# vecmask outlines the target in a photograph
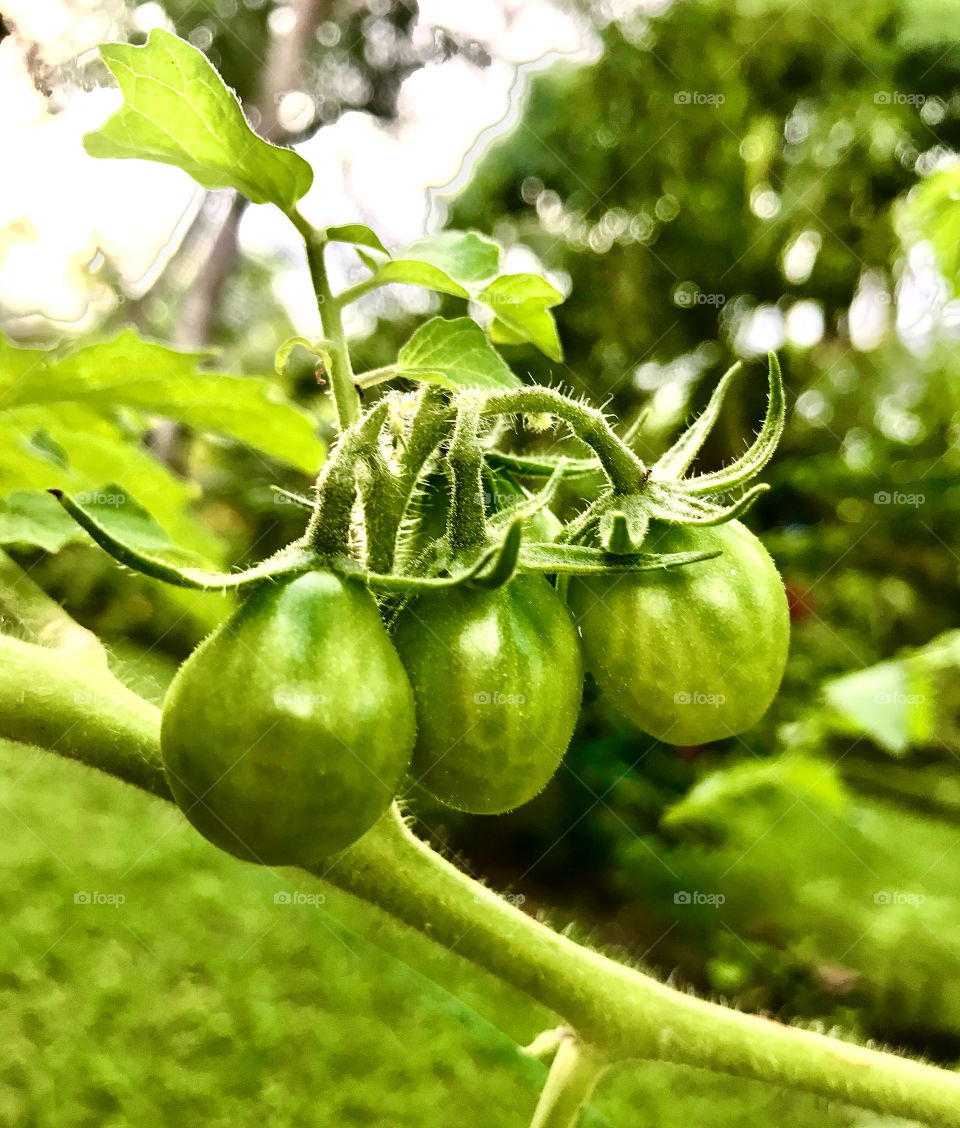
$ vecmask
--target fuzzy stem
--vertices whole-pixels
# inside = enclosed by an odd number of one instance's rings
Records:
[[[320,555],[333,556],[344,554],[348,550],[353,512],[357,494],[357,468],[376,441],[388,411],[389,403],[383,399],[371,409],[360,420],[341,434],[340,438],[317,480],[315,505],[304,536],[304,542],[312,544]]]
[[[531,386],[507,392],[491,394],[487,397],[483,409],[483,415],[519,414],[531,412],[552,414],[566,422],[578,437],[595,451],[604,471],[617,493],[637,493],[646,481],[647,471],[642,462],[613,431],[601,411],[570,399],[553,389]]]
[[[373,829],[331,865],[317,870],[318,876],[380,908],[522,990],[559,1015],[608,1061],[642,1058],[681,1063],[819,1094],[889,1115],[927,1122],[936,1128],[960,1128],[960,1075],[892,1054],[878,1052],[696,999],[555,933],[453,867],[408,831],[395,806]],[[45,747],[115,775],[166,799],[169,795],[159,762],[159,711],[128,690],[56,652],[0,636],[0,734]],[[91,706],[90,695],[103,696]]]
[[[455,558],[463,557],[483,547],[488,540],[483,491],[483,455],[478,443],[481,404],[479,400],[464,396],[460,405],[447,459],[447,466],[450,479],[451,501],[447,525],[451,547]]]
[[[592,1047],[584,1045],[571,1033],[566,1033],[560,1043],[535,1112],[530,1128],[575,1128],[581,1113],[598,1081],[608,1066],[607,1060]]]
[[[289,216],[305,242],[308,265],[317,300],[323,331],[329,342],[332,386],[339,423],[343,431],[359,418],[361,409],[359,396],[356,387],[342,317],[342,306],[332,293],[324,259],[325,241],[321,233],[312,228],[300,212],[295,210]]]

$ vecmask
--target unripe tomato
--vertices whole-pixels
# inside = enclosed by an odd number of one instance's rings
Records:
[[[569,744],[580,706],[583,676],[578,640],[568,610],[549,583],[539,575],[519,576],[494,592],[463,587],[418,597],[404,608],[395,624],[394,639],[415,690],[419,729],[410,773],[434,796],[451,807],[472,813],[493,814],[513,809],[539,793],[554,774]]]
[[[785,666],[789,642],[789,611],[779,573],[761,542],[736,520],[714,527],[653,525],[643,551],[678,552],[720,548],[723,555],[670,570],[619,575],[579,576],[570,582],[568,601],[580,630],[587,664],[604,695],[644,732],[676,745],[696,745],[738,734],[761,719],[777,692]]]
[[[179,670],[168,692],[162,715],[161,745],[167,779],[178,805],[204,837],[239,858],[273,865],[310,864],[345,848],[362,835],[389,805],[410,758],[415,732],[415,712],[411,687],[371,594],[357,582],[315,570],[284,583],[260,585],[237,612],[200,644]]]

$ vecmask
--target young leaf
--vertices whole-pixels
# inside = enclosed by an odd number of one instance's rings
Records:
[[[378,270],[376,277],[380,283],[408,283],[422,286],[467,299],[495,277],[499,268],[500,248],[496,243],[474,232],[449,231],[416,242]]]
[[[228,88],[202,52],[164,29],[154,29],[143,47],[114,43],[100,46],[101,57],[117,79],[125,101],[119,110],[99,129],[84,135],[84,147],[91,156],[105,158],[139,158],[171,164],[184,170],[206,189],[233,187],[255,203],[274,203],[288,213],[311,186],[313,174],[309,164],[293,151],[272,145],[257,136],[248,125],[236,95]]]
[[[376,273],[376,279],[380,284],[395,283],[403,283],[417,285],[440,292],[463,298],[469,298],[469,292],[442,270],[426,262],[402,259],[390,261],[379,267]]]
[[[495,318],[490,329],[490,337],[494,342],[508,344],[530,342],[553,360],[562,361],[563,355],[555,321],[549,309],[563,301],[563,295],[538,274],[511,274],[502,275],[489,284],[478,298],[495,312]]]
[[[372,249],[389,257],[389,252],[372,229],[362,224],[356,223],[329,227],[325,230],[326,239],[331,242],[341,242]]]
[[[453,389],[472,387],[494,390],[519,387],[521,383],[489,343],[482,329],[470,318],[446,319],[435,317],[419,328],[400,350],[396,366],[397,374],[421,381],[440,384]]]

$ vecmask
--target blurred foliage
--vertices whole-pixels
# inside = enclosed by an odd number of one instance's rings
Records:
[[[439,30],[426,37],[414,35],[418,10],[416,0],[338,0],[323,5],[322,16],[303,63],[299,88],[315,98],[316,124],[329,124],[350,109],[389,119],[395,116],[397,96],[403,79],[421,66],[459,54],[481,66],[490,60],[473,41]],[[263,76],[265,46],[270,40],[269,21],[284,6],[261,0],[165,0],[164,9],[174,22],[178,34],[202,50],[249,109],[256,104]]]

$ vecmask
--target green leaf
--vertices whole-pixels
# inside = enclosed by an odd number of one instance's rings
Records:
[[[563,301],[563,295],[543,278],[536,274],[523,273],[502,275],[489,284],[478,297],[495,312],[495,318],[490,329],[491,341],[507,344],[530,342],[553,360],[562,361],[563,355],[555,321],[549,309]]]
[[[15,544],[36,546],[49,553],[59,552],[66,544],[84,540],[84,534],[49,494],[30,491],[16,491],[0,501],[0,544]]]
[[[25,485],[41,489],[58,486],[76,493],[96,494],[105,482],[118,483],[124,495],[136,497],[150,512],[161,516],[162,523],[173,541],[210,559],[218,560],[224,549],[216,536],[190,513],[188,506],[198,495],[197,487],[172,474],[166,466],[143,449],[135,439],[121,432],[115,424],[87,407],[69,402],[24,407],[15,413],[0,414],[0,450],[18,450],[11,473],[0,457],[0,492],[6,493]],[[64,455],[60,462],[30,454],[26,441],[36,432],[42,432]]]
[[[37,356],[19,378],[0,380],[0,409],[20,409],[31,404],[80,403],[108,414],[120,406],[168,417],[198,430],[219,433],[313,474],[321,460],[324,452],[309,414],[275,396],[269,384],[261,378],[199,371],[198,365],[208,358],[204,353],[183,353],[143,339],[129,329],[108,340],[85,345],[62,354],[51,352]]]
[[[894,659],[827,681],[823,686],[824,698],[834,711],[844,731],[865,736],[891,755],[902,756],[912,747],[928,742],[935,731],[935,695],[921,669],[908,661]]]
[[[367,247],[388,256],[389,252],[372,229],[362,224],[347,224],[327,228],[325,234],[328,241],[348,243],[357,246]]]
[[[375,276],[380,283],[408,283],[422,286],[463,298],[467,298],[491,281],[496,275],[499,267],[500,249],[496,243],[474,232],[449,231],[414,243],[391,261],[380,267]]]
[[[84,147],[91,156],[105,158],[132,158],[152,160],[182,168],[206,189],[233,187],[255,203],[274,203],[288,213],[311,186],[314,174],[308,163],[291,150],[277,147],[258,137],[248,125],[236,95],[228,88],[202,52],[165,30],[154,28],[144,46],[110,43],[100,47],[101,57],[118,80],[125,104],[99,129],[84,136]]]
[[[435,317],[419,328],[400,350],[396,367],[398,375],[430,383],[436,383],[453,389],[471,387],[495,390],[519,387],[520,382],[488,341],[482,329],[470,318],[446,319]]]
[[[442,270],[426,262],[407,260],[392,260],[379,268],[376,273],[376,279],[380,284],[404,283],[417,285],[440,292],[467,299],[470,295],[468,290],[456,282]]]

